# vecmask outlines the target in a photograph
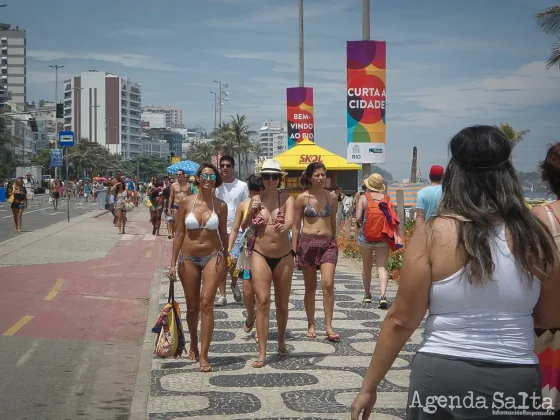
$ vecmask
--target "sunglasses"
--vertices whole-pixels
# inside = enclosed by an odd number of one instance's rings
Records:
[[[220,168],[231,168],[234,166],[231,164],[220,164]]]
[[[268,181],[268,180],[272,180],[276,181],[280,179],[281,177],[281,175],[277,174],[262,174],[262,179]]]
[[[200,176],[202,180],[206,180],[210,179],[212,181],[216,181],[216,175],[214,174],[202,173]]]

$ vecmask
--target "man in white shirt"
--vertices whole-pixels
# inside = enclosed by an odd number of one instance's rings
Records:
[[[235,217],[236,211],[239,204],[249,198],[249,191],[246,183],[234,178],[235,162],[233,156],[225,155],[221,157],[219,164],[223,184],[216,189],[216,197],[226,202],[228,207],[227,230],[228,235],[230,234]],[[238,256],[234,250],[230,250],[231,265],[229,269],[231,277],[231,286],[235,301],[241,302],[243,298],[240,290],[237,284],[237,279],[234,272]],[[224,307],[227,303],[226,294],[226,284],[227,272],[223,280],[220,284],[219,289],[220,294],[215,305]],[[236,239],[236,245],[239,243],[241,236],[241,231]],[[226,247],[227,243],[222,245]]]

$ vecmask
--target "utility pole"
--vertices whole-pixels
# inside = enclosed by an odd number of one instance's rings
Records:
[[[219,87],[219,91],[218,96],[219,100],[218,105],[218,127],[219,129],[222,125],[222,114],[223,100],[228,100],[228,92],[225,92],[221,89],[226,88],[226,89],[230,86],[226,83],[227,84],[222,84],[222,82],[217,80],[214,80],[215,83],[218,83]]]
[[[363,28],[362,40],[370,40],[370,0],[363,0],[363,11],[362,15],[363,19]],[[367,163],[362,163],[362,176],[368,174],[366,175],[371,175],[372,168],[371,164]]]
[[[217,93],[213,91],[210,91],[210,93],[214,95],[214,134],[216,137],[217,129]]]
[[[299,87],[304,87],[304,23],[303,0],[299,0]]]
[[[49,65],[50,68],[54,68],[55,70],[55,149],[58,149],[58,119],[56,114],[58,101],[58,70],[65,67],[64,65],[60,65],[57,64],[53,65]],[[58,167],[55,166],[55,179],[58,178]]]

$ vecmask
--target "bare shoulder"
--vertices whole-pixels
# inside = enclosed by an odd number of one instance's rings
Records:
[[[214,208],[219,207],[220,209],[221,212],[222,210],[227,212],[227,203],[223,200],[220,199],[216,197],[213,197],[214,203]]]
[[[295,200],[296,203],[300,202],[308,198],[309,197],[309,193],[308,191],[304,191],[303,193],[298,194]]]
[[[435,248],[453,246],[453,243],[457,244],[458,232],[457,223],[454,219],[445,217],[436,217],[427,225],[425,234],[430,245]]]
[[[295,201],[294,196],[284,191],[281,192],[281,193],[280,200],[282,201],[280,201],[282,205],[286,204],[289,202],[293,202]]]
[[[547,215],[546,209],[545,206],[535,206],[531,208],[530,211],[534,216],[542,220],[542,221],[546,221],[548,216]]]
[[[179,206],[182,207],[192,205],[194,200],[196,199],[196,196],[194,195],[190,196],[186,196],[181,199],[179,203]]]
[[[333,191],[332,190],[329,194],[330,199],[332,200],[334,199],[338,200],[338,198],[337,194]]]

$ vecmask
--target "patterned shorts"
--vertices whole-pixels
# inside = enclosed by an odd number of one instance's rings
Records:
[[[301,233],[299,236],[296,254],[298,258],[298,268],[319,267],[325,263],[331,263],[336,265],[338,260],[338,245],[335,238],[329,235],[313,235]]]

